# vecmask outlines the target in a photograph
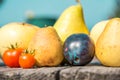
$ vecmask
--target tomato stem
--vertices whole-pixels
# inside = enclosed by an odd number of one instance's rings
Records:
[[[26,53],[29,53],[27,49],[26,50],[25,48],[24,53],[28,54]]]
[[[10,50],[11,49],[15,49],[15,46],[11,44]]]
[[[15,44],[15,48],[18,48],[18,44],[16,42]]]
[[[32,55],[35,51],[35,48],[34,50],[31,50],[30,52]]]
[[[11,46],[6,48],[10,49],[14,49],[18,48],[18,44],[16,42],[15,45],[11,44],[9,45]]]
[[[23,53],[28,54],[33,54],[34,56],[35,48],[34,50],[30,50],[30,51],[27,49],[23,51],[25,52]]]

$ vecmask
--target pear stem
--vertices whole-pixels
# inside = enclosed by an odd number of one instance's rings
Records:
[[[80,3],[80,0],[76,0],[77,3]]]

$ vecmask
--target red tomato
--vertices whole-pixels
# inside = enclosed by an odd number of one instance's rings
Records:
[[[35,63],[35,59],[33,55],[28,53],[24,54],[26,53],[22,54],[19,58],[19,61],[20,67],[25,68],[32,68],[33,67]]]
[[[21,48],[17,48],[15,49],[10,49],[5,51],[3,55],[3,60],[5,64],[6,65],[10,67],[19,67],[20,66],[19,63],[19,57],[23,51],[23,49]]]

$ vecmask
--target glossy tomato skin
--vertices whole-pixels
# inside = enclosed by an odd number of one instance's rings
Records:
[[[81,34],[74,34],[68,37],[65,42],[64,45],[64,53],[65,59],[70,63],[68,64],[75,65],[85,65],[89,63],[93,58],[94,57],[95,47],[92,40],[91,39],[87,34],[79,33]]]
[[[5,63],[6,66],[13,68],[14,67],[15,68],[16,67],[20,67],[19,62],[19,57],[21,54],[23,50],[22,48],[18,48],[16,49],[10,49],[5,51],[2,58],[4,63]]]
[[[32,54],[26,53],[28,54],[22,54],[19,58],[19,63],[21,68],[32,68],[34,65],[36,61],[35,60],[34,56]]]

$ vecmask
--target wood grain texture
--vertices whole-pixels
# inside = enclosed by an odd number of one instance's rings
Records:
[[[107,67],[101,66],[97,66],[91,65],[93,66],[76,66],[72,67],[68,66],[60,67],[48,67],[36,68],[30,69],[14,68],[10,68],[3,66],[5,67],[0,67],[0,80],[120,80],[120,68]]]
[[[0,80],[120,80],[120,67],[106,67],[101,65],[95,64],[88,64],[90,65],[82,66],[70,66],[54,67],[49,67],[33,68],[29,69],[15,68],[11,68],[1,65],[0,66]]]

